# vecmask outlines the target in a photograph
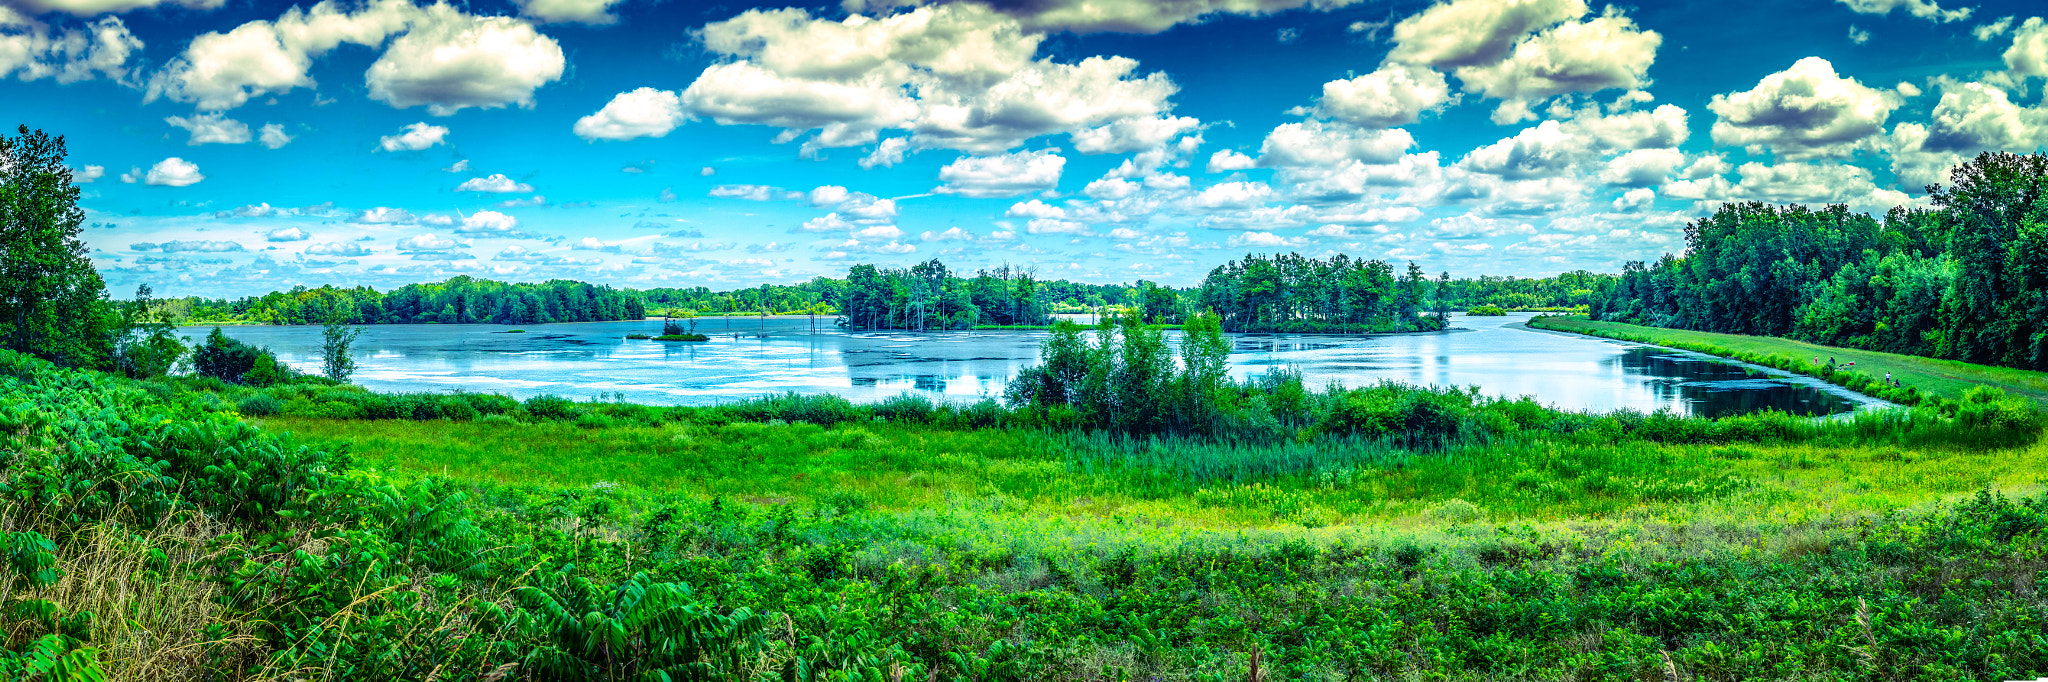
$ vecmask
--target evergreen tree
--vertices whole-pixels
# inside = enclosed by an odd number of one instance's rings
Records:
[[[105,301],[104,283],[87,256],[87,247],[78,239],[86,215],[77,205],[80,193],[66,164],[65,138],[20,126],[18,136],[0,135],[0,345],[65,364],[81,366],[106,365],[112,315]]]

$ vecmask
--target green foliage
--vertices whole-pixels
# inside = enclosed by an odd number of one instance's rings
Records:
[[[72,366],[99,366],[107,359],[109,338],[115,313],[105,305],[104,283],[87,255],[87,248],[79,238],[86,215],[77,204],[80,192],[65,161],[67,150],[64,138],[23,126],[15,137],[0,134],[0,348],[29,353]]]
[[[1934,210],[1894,208],[1880,221],[1838,205],[1815,211],[1799,205],[1779,207],[1755,202],[1726,204],[1712,216],[1688,226],[1685,257],[1668,255],[1653,265],[1627,263],[1619,280],[1595,294],[1590,309],[1593,319],[1752,335],[1785,336],[1827,344],[2030,369],[2048,369],[2048,280],[2040,276],[2048,267],[2048,198],[2048,155],[1985,153],[1951,170],[1952,185],[1929,188]]]
[[[354,372],[357,366],[352,353],[352,346],[355,341],[365,330],[358,327],[351,327],[346,324],[344,315],[337,314],[328,320],[323,329],[322,363],[323,373],[327,378],[337,382],[345,382]]]
[[[266,416],[278,414],[284,411],[286,406],[285,402],[267,393],[255,393],[237,403],[237,411],[242,414],[252,416]]]
[[[444,282],[411,284],[384,293],[368,287],[342,288],[327,286],[311,289],[305,287],[235,300],[191,298],[170,302],[169,308],[181,313],[188,322],[251,322],[267,324],[325,324],[336,319],[345,324],[487,323],[502,324],[636,320],[646,317],[645,305],[639,295],[607,286],[555,279],[544,283],[509,283],[458,276]]]
[[[707,680],[734,679],[764,646],[766,619],[743,608],[727,616],[711,612],[698,605],[685,584],[656,582],[642,572],[608,588],[593,584],[567,566],[547,584],[521,587],[514,591],[528,615],[522,626],[543,643],[523,655],[518,668],[526,674],[561,680]]]
[[[199,376],[213,378],[228,383],[266,386],[291,382],[297,374],[281,363],[266,349],[252,346],[226,336],[220,327],[215,327],[193,350],[193,368]]]
[[[1499,306],[1493,305],[1479,305],[1467,309],[1466,314],[1472,316],[1503,316],[1507,314],[1507,310]]]

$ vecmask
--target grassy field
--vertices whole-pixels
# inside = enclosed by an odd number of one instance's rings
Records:
[[[1544,318],[1530,326],[1544,329],[1602,335],[1619,334],[1661,345],[1677,343],[1712,344],[1735,351],[1807,359],[1818,357],[1824,362],[1831,357],[1840,365],[1855,364],[1850,368],[1875,377],[1889,373],[1905,385],[1918,387],[1921,391],[1955,399],[1971,387],[1995,386],[2010,394],[2027,398],[2043,408],[2048,408],[2048,373],[1881,352],[1826,346],[1788,339],[1672,329],[1621,323],[1592,321],[1582,316]]]
[[[607,484],[647,493],[677,493],[771,505],[858,500],[863,507],[900,512],[947,508],[962,499],[1001,497],[1015,510],[1046,516],[1171,519],[1174,524],[1215,529],[1300,526],[1391,525],[1409,527],[1436,526],[1435,511],[1454,498],[1475,505],[1494,521],[1571,521],[1626,516],[1689,519],[1752,515],[1780,519],[1807,519],[1912,507],[1988,488],[2026,495],[2048,485],[2048,441],[2006,451],[1932,446],[1797,443],[1722,445],[1513,443],[1410,459],[1395,467],[1344,470],[1242,483],[1185,481],[1140,468],[1089,468],[1074,460],[1070,440],[1029,430],[951,430],[911,424],[763,424],[579,427],[565,423],[365,421],[272,417],[257,422],[268,431],[293,434],[317,447],[346,447],[365,465],[401,481],[428,475],[493,484],[572,488]]]

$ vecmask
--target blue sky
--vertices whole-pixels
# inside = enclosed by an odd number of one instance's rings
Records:
[[[849,263],[900,265],[936,257],[963,271],[1008,262],[1078,281],[1197,283],[1209,269],[1248,251],[1414,260],[1433,273],[1543,275],[1580,268],[1608,271],[1682,247],[1683,225],[1728,200],[1848,204],[1859,212],[1925,204],[1923,187],[1980,150],[2033,151],[2048,141],[2048,27],[2041,4],[1863,0],[1605,5],[1573,0],[1346,1],[1342,0],[998,0],[992,3],[859,0],[809,5],[577,0],[421,4],[402,0],[293,6],[228,0],[0,0],[0,120],[65,134],[84,189],[92,254],[117,296],[148,282],[162,294],[228,296],[325,283],[386,287],[464,274],[517,281],[568,278],[630,286],[742,286],[840,274]]]

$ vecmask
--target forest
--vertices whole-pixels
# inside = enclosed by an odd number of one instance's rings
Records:
[[[1729,333],[1788,337],[1818,343],[2028,369],[2048,369],[2048,156],[1986,153],[1953,170],[1950,185],[1929,187],[1929,208],[1894,208],[1880,219],[1838,205],[1817,209],[1750,202],[1725,204],[1712,215],[1688,225],[1684,254],[1668,254],[1654,263],[1628,262],[1618,279],[1597,289],[1588,303],[1593,319]]]

